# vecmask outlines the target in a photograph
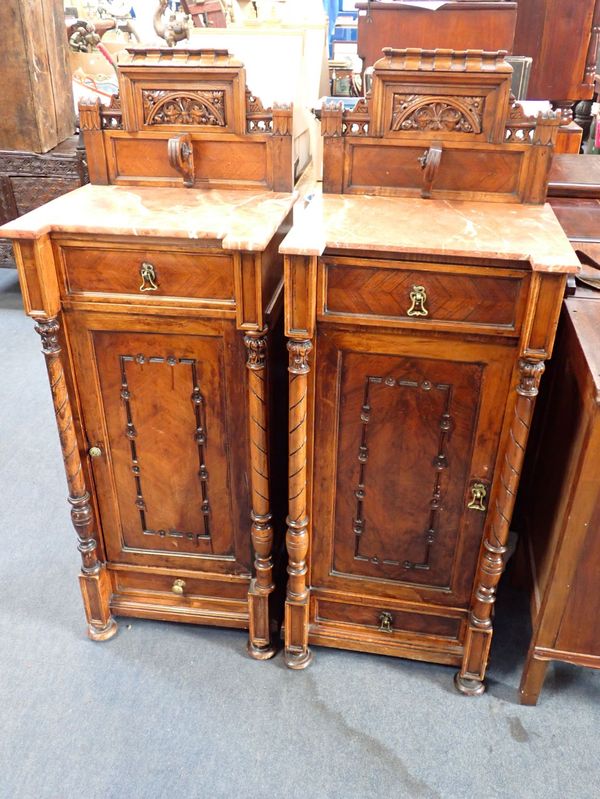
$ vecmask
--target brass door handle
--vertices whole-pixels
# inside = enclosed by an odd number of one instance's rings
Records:
[[[420,316],[428,316],[429,313],[426,307],[427,297],[425,286],[413,285],[409,295],[411,302],[411,304],[407,311],[407,316],[415,317]]]
[[[153,265],[147,262],[142,262],[140,269],[140,275],[142,282],[139,288],[140,291],[153,291],[158,290],[156,271]]]
[[[382,612],[379,617],[380,625],[379,630],[385,632],[393,632],[393,615],[389,612]]]
[[[474,482],[471,487],[470,491],[472,496],[471,501],[467,504],[467,508],[484,512],[487,510],[484,501],[487,495],[487,490],[485,485],[480,482]]]
[[[171,589],[173,593],[179,595],[183,595],[186,584],[184,580],[180,579],[176,579],[173,584]]]

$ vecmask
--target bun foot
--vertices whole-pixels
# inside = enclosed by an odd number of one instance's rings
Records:
[[[257,660],[266,660],[270,659],[275,655],[277,650],[273,643],[263,647],[255,646],[250,640],[247,645],[247,652],[250,657]]]
[[[485,691],[485,683],[481,680],[470,678],[462,677],[459,671],[455,676],[454,681],[456,689],[463,694],[469,696],[481,696]]]
[[[286,666],[293,670],[301,670],[306,668],[311,662],[314,656],[309,648],[298,653],[292,652],[289,650],[285,650],[284,657]]]
[[[117,632],[118,626],[115,620],[111,617],[108,623],[104,627],[100,627],[90,624],[87,633],[89,638],[94,641],[106,641],[113,637]]]

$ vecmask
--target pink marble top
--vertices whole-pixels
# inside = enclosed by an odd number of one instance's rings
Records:
[[[297,205],[293,228],[283,241],[279,251],[286,254],[321,255],[326,248],[480,257],[528,261],[533,270],[549,272],[578,272],[579,263],[573,249],[549,205],[538,206],[503,203],[432,200],[412,198],[325,194],[316,196],[302,212]]]
[[[215,239],[221,241],[224,250],[262,251],[266,248],[295,201],[297,195],[276,193],[269,191],[131,187],[86,185],[60,197],[0,227],[0,236],[15,239],[32,239],[50,232],[170,237],[190,239]]]

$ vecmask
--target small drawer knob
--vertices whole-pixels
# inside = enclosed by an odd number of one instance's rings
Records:
[[[102,453],[103,455],[101,448],[98,446],[91,446],[88,451],[89,456],[92,458],[96,458],[101,457]]]
[[[171,589],[173,593],[179,595],[183,595],[186,584],[184,580],[180,579],[176,579],[173,584]]]

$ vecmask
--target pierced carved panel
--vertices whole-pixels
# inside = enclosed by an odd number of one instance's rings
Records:
[[[201,90],[173,91],[153,89],[142,89],[142,96],[144,123],[148,125],[177,125],[226,127],[225,96],[225,90]]]
[[[406,94],[395,93],[393,97],[393,105],[391,131],[435,131],[477,134],[481,133],[485,100],[484,96],[459,97]]]

